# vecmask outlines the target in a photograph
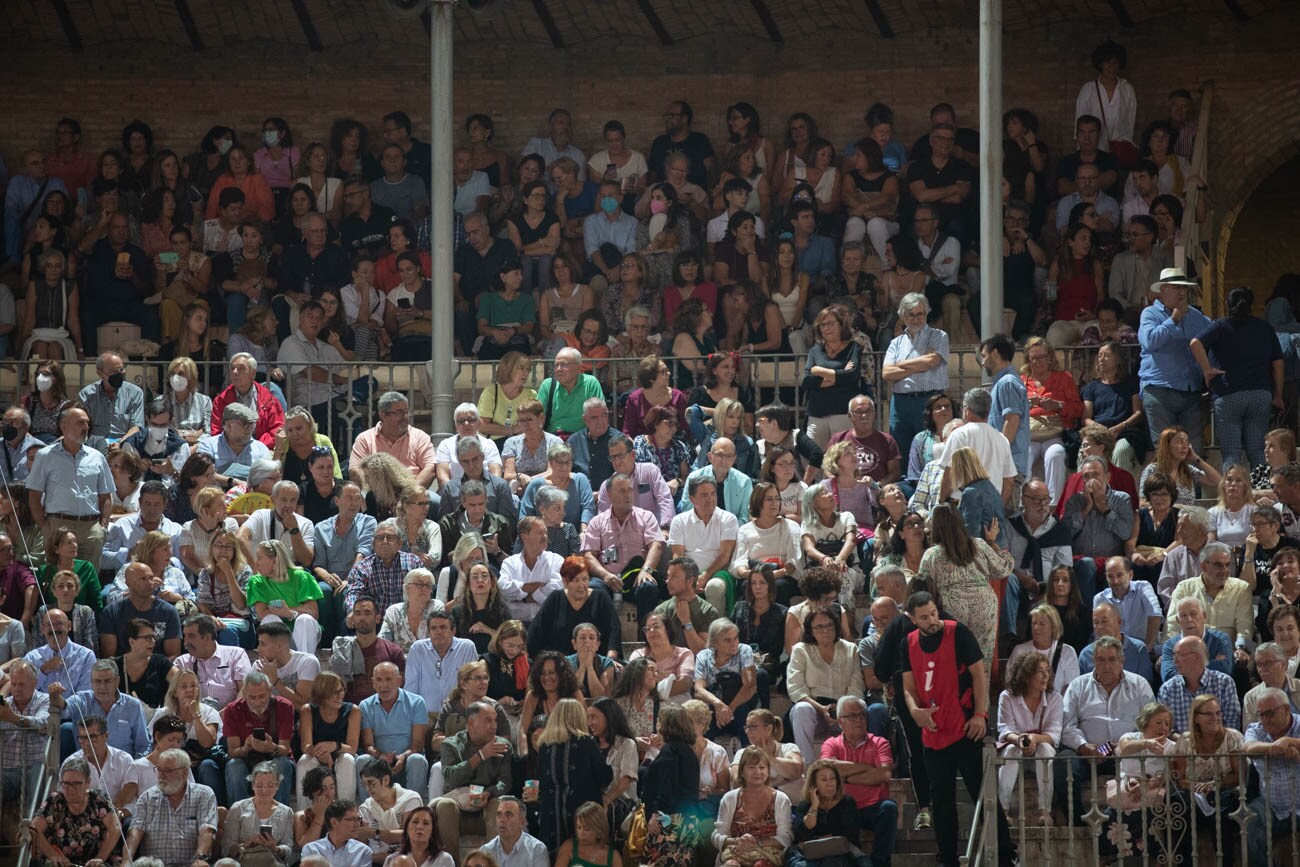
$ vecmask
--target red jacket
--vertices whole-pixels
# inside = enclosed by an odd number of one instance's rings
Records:
[[[254,382],[257,398],[257,409],[258,419],[253,436],[273,451],[276,445],[276,433],[284,426],[284,410],[277,399],[264,385]],[[236,400],[236,391],[234,385],[229,385],[213,399],[213,412],[211,422],[211,432],[214,436],[222,432],[222,420],[225,407]]]

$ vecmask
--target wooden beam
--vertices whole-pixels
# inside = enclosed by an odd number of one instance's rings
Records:
[[[879,4],[878,0],[864,0],[866,7],[876,26],[881,36],[888,39],[894,38],[895,34],[889,21],[883,10]]]
[[[302,28],[308,44],[311,51],[319,53],[324,50],[320,37],[309,11],[306,7],[305,0],[290,0]]]
[[[783,37],[777,25],[765,0],[751,0],[751,4],[768,34],[771,41],[778,44],[783,43]]]
[[[1225,5],[1228,9],[1236,21],[1243,23],[1249,21],[1251,17],[1240,4],[1239,0],[1224,0]]]
[[[553,16],[543,0],[532,0],[532,4],[537,15],[548,35],[554,48],[564,50],[565,43]]]
[[[671,46],[674,42],[673,38],[654,9],[649,0],[637,0],[637,4],[662,46]]]
[[[1132,18],[1125,7],[1123,0],[1108,0],[1108,1],[1119,24],[1124,28],[1129,29],[1135,26]]]
[[[194,51],[201,51],[205,49],[205,45],[200,34],[188,4],[188,0],[174,0],[174,5]]]
[[[85,50],[73,17],[67,5],[66,0],[52,0],[55,11],[68,42],[68,46],[73,53],[80,54]]]

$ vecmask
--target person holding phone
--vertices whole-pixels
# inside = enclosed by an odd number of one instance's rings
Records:
[[[229,760],[225,768],[225,783],[229,801],[238,802],[251,796],[250,770],[268,762],[278,769],[279,777],[274,792],[275,800],[283,804],[288,804],[293,792],[295,777],[290,741],[294,726],[294,706],[288,699],[274,695],[270,678],[263,672],[253,671],[245,675],[240,696],[222,710],[222,728],[226,736]],[[292,832],[292,819],[290,814],[289,828]]]
[[[251,860],[255,853],[271,854],[277,863],[282,865],[288,862],[292,851],[294,818],[292,808],[276,800],[276,793],[281,781],[281,771],[274,762],[265,761],[256,765],[250,775],[252,796],[231,804],[223,829],[221,849],[230,858]]]

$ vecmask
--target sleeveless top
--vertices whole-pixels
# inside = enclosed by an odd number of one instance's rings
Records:
[[[573,294],[566,299],[560,296],[556,287],[550,289],[544,294],[545,301],[549,306],[552,324],[558,321],[576,322],[579,317],[584,310],[581,306],[583,284],[575,284]]]
[[[672,382],[674,387],[684,392],[688,392],[695,387],[694,370],[670,355],[664,358],[665,362],[671,360],[672,370]],[[702,343],[694,334],[689,335],[695,345],[698,357],[705,357],[717,351],[717,343],[713,333],[706,333],[705,339]]]
[[[525,247],[544,239],[552,226],[558,224],[558,217],[547,211],[536,228],[530,227],[522,214],[511,218],[512,223],[519,233],[521,242]]]
[[[816,199],[823,204],[829,204],[833,198],[835,189],[838,182],[838,170],[833,166],[826,168],[814,189]]]
[[[960,685],[956,651],[956,622],[944,621],[944,630],[939,648],[933,652],[924,651],[920,646],[921,630],[914,630],[908,637],[908,651],[920,706],[935,708],[934,720],[938,728],[934,732],[922,728],[923,744],[932,749],[942,749],[963,738],[966,716],[962,706],[974,700],[969,693],[964,697],[959,693]]]
[[[579,867],[609,867],[613,862],[613,858],[614,850],[612,846],[607,848],[606,859],[602,862],[597,862],[581,858],[578,852],[578,847],[575,839],[575,844],[573,847],[573,852],[570,863]]]
[[[787,328],[796,326],[795,317],[798,311],[799,293],[797,286],[787,296],[777,291],[772,292],[770,298],[778,307],[783,322]]]
[[[347,740],[348,717],[354,705],[350,702],[344,701],[341,706],[337,720],[333,723],[328,723],[323,720],[318,705],[312,704],[313,742],[318,743],[328,741],[343,743]]]
[[[849,171],[848,174],[859,191],[865,193],[877,193],[882,191],[886,182],[892,175],[887,171],[883,172],[875,179],[870,179],[860,172],[855,169]]]
[[[765,176],[765,171],[760,171],[759,173],[751,177],[745,179],[752,186],[746,204],[746,210],[757,216],[761,208],[761,198],[759,192],[759,186],[761,179]],[[754,152],[757,158],[761,158],[762,153],[761,149]],[[759,169],[766,169],[761,164]]]

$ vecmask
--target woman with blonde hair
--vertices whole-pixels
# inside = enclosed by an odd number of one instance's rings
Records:
[[[365,490],[365,511],[379,522],[397,516],[403,490],[416,481],[404,465],[391,455],[384,452],[375,452],[365,457],[357,464]]]
[[[772,785],[789,795],[791,787],[798,788],[804,784],[805,761],[796,744],[783,742],[783,725],[780,718],[770,710],[762,708],[750,711],[745,721],[745,729],[748,734],[751,747],[761,750],[767,757],[770,769],[770,780]],[[730,775],[734,785],[742,779],[739,764],[739,752],[731,765]]]
[[[217,709],[201,695],[201,687],[197,673],[191,669],[177,668],[169,683],[161,705],[154,714],[149,725],[166,715],[176,716],[186,724],[184,749],[190,756],[196,781],[212,788],[219,800],[225,800],[224,757],[214,756],[213,751],[217,746],[222,733],[222,719]]]
[[[60,609],[67,615],[70,626],[68,639],[98,654],[99,646],[99,637],[97,617],[93,609],[80,601],[81,577],[73,570],[61,569],[55,571],[49,582],[49,603],[40,605],[33,620],[34,629],[27,635],[28,649],[34,649],[44,644],[43,627],[48,612],[53,609]]]
[[[570,867],[575,864],[585,867],[622,867],[622,858],[611,843],[610,828],[606,809],[598,802],[585,802],[578,807],[574,816],[574,837],[564,840],[555,857],[554,867]]]
[[[338,797],[347,800],[355,800],[357,777],[355,764],[360,742],[361,713],[359,706],[344,700],[347,688],[339,675],[329,670],[322,670],[312,684],[311,701],[299,710],[301,753],[297,761],[297,795],[302,806],[311,806],[303,797],[303,783],[308,772],[317,767],[325,767],[334,771]]]
[[[1051,664],[1048,657],[1035,649],[1013,657],[1009,667],[1007,686],[998,697],[998,749],[1001,754],[1012,759],[1027,755],[1047,759],[1055,756],[1063,728],[1062,694],[1053,689]],[[1031,824],[1049,824],[1053,789],[1053,777],[1049,761],[1041,761],[1036,766],[1039,814]],[[1012,809],[1012,796],[1021,772],[1022,762],[1008,761],[998,771],[999,800],[1004,811]]]
[[[425,567],[431,570],[439,567],[442,557],[442,534],[438,522],[429,516],[431,501],[429,490],[411,479],[400,488],[395,516],[401,544],[401,550],[419,557]]]
[[[1249,471],[1243,464],[1232,464],[1225,467],[1218,487],[1219,495],[1217,504],[1208,510],[1210,525],[1209,542],[1221,541],[1235,548],[1245,547],[1248,537],[1253,533],[1251,519],[1255,506],[1254,492],[1251,488]]]
[[[166,400],[172,414],[172,425],[187,444],[194,447],[200,437],[210,431],[213,401],[210,396],[202,392],[199,371],[194,359],[184,356],[171,359],[167,369]]]
[[[706,736],[714,721],[714,710],[701,699],[691,699],[682,704],[683,709],[687,712],[694,727],[695,735],[692,746],[699,763],[700,771],[699,798],[703,801],[716,806],[723,794],[731,788],[731,776],[726,749]]]
[[[404,653],[408,653],[412,644],[416,641],[428,637],[428,616],[444,609],[443,603],[434,597],[435,580],[432,571],[422,568],[409,571],[403,580],[403,601],[390,605],[384,613],[379,636],[399,645]]]
[[[479,659],[461,665],[457,671],[457,684],[447,696],[436,723],[431,727],[431,734],[451,737],[466,729],[468,708],[476,702],[481,702],[495,706],[497,719],[497,736],[509,739],[511,731],[508,718],[502,706],[488,696],[489,672],[487,660]]]
[[[197,577],[197,604],[200,611],[217,619],[219,628],[218,637],[219,643],[234,646],[245,646],[251,643],[253,634],[248,617],[249,610],[245,590],[253,572],[245,560],[235,531],[229,527],[221,527],[207,544],[206,564]],[[232,525],[234,519],[227,519]]]
[[[1272,494],[1272,486],[1271,479],[1273,471],[1277,468],[1296,461],[1297,457],[1296,437],[1294,432],[1286,428],[1280,428],[1269,431],[1264,438],[1264,463],[1251,469],[1251,486],[1260,497],[1261,504],[1271,505],[1277,501]],[[1271,502],[1264,502],[1266,496]]]
[[[294,567],[285,546],[278,539],[259,543],[254,552],[253,566],[256,572],[249,580],[246,591],[246,599],[254,611],[258,622],[277,621],[285,622],[292,630],[295,649],[314,654],[319,643],[321,632],[318,602],[322,595],[318,582],[305,570]]]
[[[951,478],[953,490],[960,492],[958,507],[968,532],[973,537],[982,536],[996,521],[999,531],[996,544],[1003,549],[1009,547],[1008,523],[999,489],[989,480],[986,469],[975,450],[969,447],[962,447],[954,451],[951,457]]]
[[[526,650],[526,630],[521,621],[509,619],[500,626],[482,659],[487,663],[489,676],[488,695],[506,708],[511,715],[518,715],[527,694],[530,677],[530,662]]]
[[[553,851],[573,835],[575,814],[579,806],[590,801],[600,804],[605,789],[612,780],[612,773],[588,728],[586,712],[581,701],[573,698],[562,698],[548,715],[547,723],[539,738],[540,808],[539,838]]]
[[[765,867],[784,863],[785,853],[793,841],[791,801],[787,794],[770,786],[770,764],[768,754],[753,746],[744,749],[738,758],[739,788],[728,791],[722,798],[712,836],[713,845],[719,851],[718,862],[721,867]]]
[[[1029,613],[1030,627],[1030,639],[1015,646],[1012,650],[1007,663],[1010,669],[1021,656],[1031,653],[1039,653],[1049,660],[1053,687],[1063,695],[1070,682],[1079,676],[1081,672],[1077,651],[1063,640],[1064,624],[1055,606],[1043,600],[1033,607]]]
[[[195,601],[195,591],[181,569],[171,565],[172,540],[168,533],[158,530],[146,533],[136,544],[131,553],[132,561],[149,565],[155,579],[161,579],[163,585],[155,590],[155,596],[175,606],[182,620],[189,615],[197,612]],[[113,586],[118,594],[126,594],[125,563],[117,575]]]
[[[1218,698],[1208,694],[1201,694],[1192,699],[1189,715],[1189,731],[1166,752],[1173,756],[1171,774],[1177,800],[1185,802],[1188,813],[1195,815],[1196,827],[1203,831],[1208,824],[1210,840],[1222,839],[1222,864],[1231,867],[1238,848],[1231,839],[1239,831],[1236,826],[1222,818],[1234,812],[1239,804],[1238,786],[1245,769],[1245,763],[1239,755],[1246,747],[1245,738],[1240,731],[1224,724],[1222,712]],[[1214,809],[1209,816],[1190,802],[1196,796],[1203,798]],[[1181,863],[1191,863],[1190,849],[1194,844],[1195,835],[1188,834],[1184,843],[1186,854]]]

